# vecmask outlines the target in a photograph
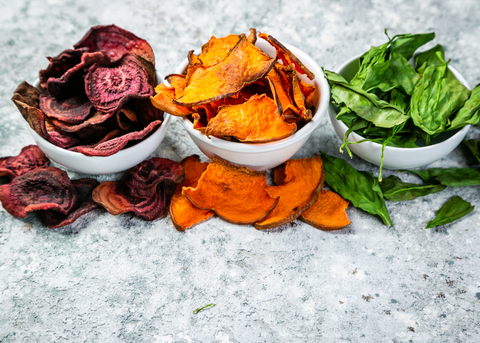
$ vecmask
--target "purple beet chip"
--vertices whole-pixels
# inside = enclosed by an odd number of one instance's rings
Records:
[[[79,124],[85,121],[92,113],[93,106],[86,96],[76,96],[60,101],[56,98],[52,96],[40,95],[40,108],[47,117],[56,119],[69,124]]]
[[[9,177],[11,180],[18,176],[22,175],[37,168],[44,168],[49,167],[50,161],[40,149],[37,145],[30,145],[23,148],[20,154],[16,156],[4,157],[0,158],[0,177],[5,176]]]

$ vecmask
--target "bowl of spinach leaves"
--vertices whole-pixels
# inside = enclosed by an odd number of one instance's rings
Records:
[[[388,43],[372,48],[368,51],[345,62],[334,73],[325,69],[325,75],[331,88],[331,105],[329,111],[330,117],[335,130],[343,142],[339,151],[346,150],[351,157],[351,151],[363,159],[380,166],[380,180],[382,167],[389,169],[411,169],[427,165],[446,156],[459,145],[468,132],[470,125],[478,123],[480,118],[480,87],[475,87],[471,92],[465,78],[446,61],[443,47],[438,45],[426,51],[414,54],[419,47],[434,39],[435,33],[424,34],[401,34],[388,39]]]

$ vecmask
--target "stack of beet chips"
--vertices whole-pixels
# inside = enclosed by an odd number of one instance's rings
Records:
[[[153,107],[149,98],[154,94],[154,88],[156,84],[155,59],[151,46],[144,40],[125,30],[114,25],[93,27],[73,48],[65,50],[55,57],[48,57],[50,63],[46,69],[40,71],[39,76],[42,93],[26,82],[22,82],[15,91],[12,99],[32,129],[42,137],[57,146],[91,156],[109,156],[145,138],[162,124],[163,112]]]

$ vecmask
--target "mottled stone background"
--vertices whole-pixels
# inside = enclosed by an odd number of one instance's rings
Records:
[[[386,228],[378,219],[352,207],[347,212],[353,224],[343,232],[322,232],[298,221],[273,232],[259,232],[252,227],[233,225],[215,218],[184,233],[177,232],[168,217],[148,223],[128,215],[112,216],[104,212],[96,213],[67,229],[50,230],[33,216],[23,220],[13,218],[0,207],[0,342],[343,342],[479,342],[480,280],[479,253],[480,191],[479,186],[453,189],[407,202],[387,203],[394,225]],[[115,23],[148,40],[155,51],[159,70],[164,75],[173,72],[190,49],[199,47],[211,37],[243,32],[253,26],[307,52],[322,66],[332,70],[348,58],[386,41],[384,27],[392,34],[436,31],[436,42],[444,44],[447,56],[472,87],[480,82],[480,2],[473,0],[381,1],[377,0],[345,1],[307,0],[287,1],[136,1],[74,0],[14,1],[0,0],[0,156],[16,155],[23,146],[34,143],[10,98],[14,89],[23,79],[32,82],[47,64],[46,56],[53,56],[78,41],[92,25]],[[471,214],[452,224],[429,230],[423,229],[443,203],[454,195],[459,195],[477,207]],[[154,155],[179,160],[193,153],[201,154],[175,120],[164,141]],[[337,156],[340,143],[327,117],[296,157],[313,156],[320,149]],[[460,147],[432,167],[464,167],[473,164],[465,149]],[[378,172],[376,167],[355,157],[351,162],[358,169]],[[192,310],[210,303],[217,305],[196,315]],[[469,132],[469,138],[479,138],[479,127]],[[117,178],[121,175],[98,176],[99,181]],[[81,176],[70,171],[72,179]]]

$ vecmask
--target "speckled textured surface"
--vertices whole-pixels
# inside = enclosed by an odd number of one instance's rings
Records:
[[[148,223],[128,215],[114,216],[99,212],[90,215],[66,229],[50,230],[32,215],[23,220],[13,218],[0,207],[0,342],[335,342],[480,342],[480,278],[479,255],[480,190],[479,186],[453,189],[407,202],[387,203],[394,225],[388,229],[376,218],[352,207],[347,210],[352,226],[340,232],[322,232],[298,221],[273,232],[260,232],[249,226],[231,225],[216,217],[184,233],[177,232],[168,217]],[[115,23],[148,40],[156,53],[158,70],[164,75],[173,72],[189,50],[198,47],[210,37],[247,31],[250,26],[304,50],[326,69],[334,69],[345,60],[385,41],[383,31],[386,26],[391,34],[435,31],[454,67],[461,72],[472,87],[480,82],[479,1],[327,1],[323,0],[275,1],[91,1],[0,1],[0,156],[17,155],[23,146],[33,143],[18,112],[10,100],[13,90],[23,79],[32,82],[47,64],[46,56],[53,56],[78,41],[92,25]],[[477,207],[471,214],[452,224],[430,230],[422,229],[442,204],[453,195],[459,195]],[[154,154],[178,161],[193,153],[201,154],[175,120],[164,141]],[[321,125],[296,157],[314,156],[319,149],[337,156],[340,143],[326,115]],[[472,163],[462,146],[432,167],[465,167]],[[358,169],[378,172],[376,167],[355,157],[351,162]],[[195,315],[192,310],[210,303],[217,305]],[[479,139],[480,129],[474,127],[467,137]],[[121,175],[98,176],[99,181],[115,179]],[[414,176],[402,176],[406,180],[415,180]],[[72,178],[81,176],[69,171]]]

